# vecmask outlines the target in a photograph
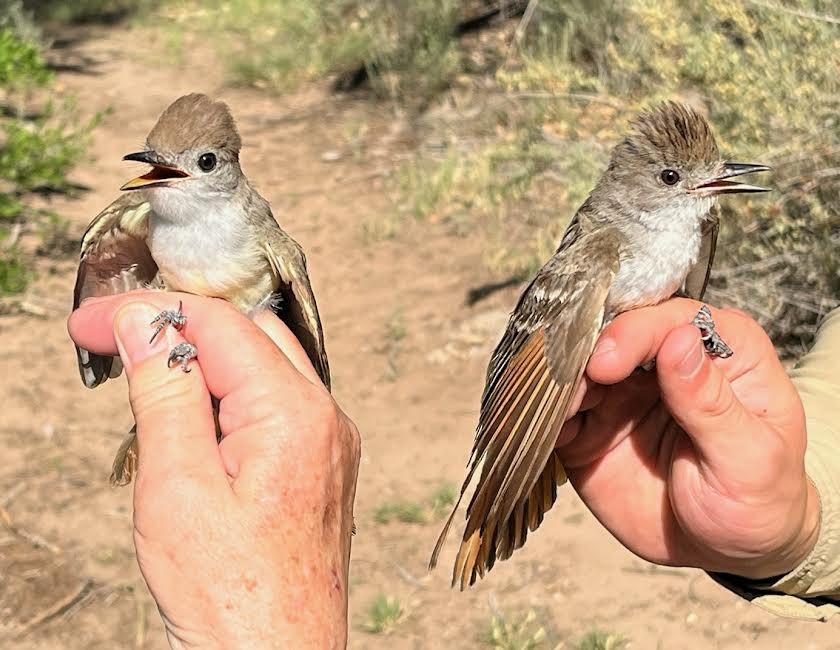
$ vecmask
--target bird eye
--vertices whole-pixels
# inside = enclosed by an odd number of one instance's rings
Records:
[[[674,185],[680,180],[680,176],[678,172],[674,170],[670,169],[666,169],[661,172],[660,177],[663,182],[667,185]]]
[[[211,153],[204,153],[199,157],[198,161],[198,165],[201,170],[205,172],[210,172],[216,167],[217,161],[215,154]]]

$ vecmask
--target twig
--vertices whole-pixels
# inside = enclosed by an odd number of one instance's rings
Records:
[[[501,93],[506,97],[517,99],[568,99],[578,101],[582,101],[603,104],[618,109],[625,108],[621,103],[603,96],[585,93],[563,92],[556,93],[550,92],[541,92],[535,91],[531,92]]]
[[[13,528],[14,532],[37,546],[45,548],[55,554],[62,554],[62,549],[36,534],[21,528]]]
[[[0,298],[0,314],[21,313],[42,318],[47,316],[51,313],[65,312],[68,308],[68,306],[55,300],[50,300],[40,296],[30,296]]]
[[[141,595],[140,592],[135,592],[136,614],[137,614],[135,630],[135,648],[143,648],[145,644],[147,623],[147,616],[146,607]]]
[[[721,278],[740,277],[747,273],[764,272],[774,268],[778,265],[790,265],[796,263],[795,255],[784,253],[760,260],[731,267],[716,269],[713,272],[713,278]]]
[[[512,39],[508,46],[503,62],[502,67],[506,68],[510,57],[513,53],[514,47],[519,48],[522,40],[539,3],[539,0],[529,0],[522,17],[515,31]]]
[[[831,24],[840,25],[840,18],[791,8],[769,3],[762,0],[744,0],[747,2],[771,10],[773,10],[803,18],[824,22]]]
[[[409,583],[421,589],[426,589],[426,585],[419,579],[414,576],[407,570],[403,567],[397,563],[392,561],[390,563],[397,571],[404,580]]]
[[[28,300],[22,300],[18,306],[21,311],[27,314],[40,317],[44,317],[48,315],[47,309],[35,303]]]
[[[71,607],[78,601],[83,598],[92,585],[92,580],[87,580],[72,592],[51,606],[37,614],[17,630],[17,636],[20,637],[24,636],[38,626],[46,622]]]
[[[4,249],[9,250],[13,248],[18,241],[22,232],[23,228],[23,223],[15,223],[11,228],[10,232],[3,245]]]
[[[0,498],[0,507],[4,507],[10,504],[20,493],[26,489],[27,485],[26,480],[21,480],[9,490],[7,493]]]
[[[495,617],[502,621],[506,620],[504,614],[499,606],[497,598],[495,592],[491,591],[488,595],[488,606]]]

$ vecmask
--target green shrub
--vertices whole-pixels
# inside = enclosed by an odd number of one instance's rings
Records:
[[[404,612],[403,607],[397,598],[379,594],[371,604],[368,611],[368,617],[364,627],[366,631],[372,634],[387,634],[391,632],[404,617]]]
[[[491,619],[490,628],[486,636],[485,645],[496,650],[538,650],[542,648],[547,648],[545,630],[538,620],[535,610],[529,610],[526,615],[519,620],[506,620],[496,616]]]
[[[68,248],[59,240],[66,236],[66,224],[54,213],[29,206],[33,193],[44,191],[68,191],[71,187],[66,175],[84,152],[87,132],[95,125],[95,120],[83,126],[74,126],[75,114],[69,105],[58,107],[48,103],[33,117],[21,109],[21,98],[28,97],[33,89],[49,86],[53,78],[41,55],[38,43],[32,39],[36,31],[25,23],[25,17],[17,4],[6,3],[10,11],[5,17],[15,17],[15,21],[0,22],[0,85],[4,98],[4,110],[0,115],[0,215],[0,294],[17,293],[23,291],[32,275],[30,258],[33,252],[52,253]],[[35,246],[24,247],[22,232],[38,241]],[[11,8],[19,12],[13,15]]]
[[[16,35],[10,26],[0,28],[0,88],[37,85],[42,85],[50,81],[51,75],[43,63],[38,46],[34,43],[22,40]]]

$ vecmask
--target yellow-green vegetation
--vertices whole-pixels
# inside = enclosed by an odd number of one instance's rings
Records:
[[[529,610],[526,615],[517,620],[506,620],[495,615],[491,621],[489,630],[486,636],[485,645],[496,650],[540,650],[548,647],[546,641],[546,631],[539,623],[535,610]]]
[[[450,148],[437,163],[421,162],[431,180],[407,185],[406,200],[414,210],[431,216],[450,215],[456,221],[468,206],[475,230],[488,232],[488,265],[498,273],[532,270],[547,254],[603,163],[605,154],[633,113],[666,97],[691,101],[709,114],[723,153],[739,160],[762,162],[775,167],[769,183],[777,190],[773,195],[724,202],[724,229],[710,299],[742,306],[758,317],[779,344],[794,351],[812,334],[818,317],[836,304],[840,282],[840,138],[840,28],[835,3],[807,0],[784,3],[715,0],[687,3],[674,0],[583,1],[544,0],[516,57],[495,74],[500,91],[518,103],[484,132]],[[517,148],[523,158],[537,158],[530,170],[523,162],[515,193],[496,194],[478,171],[488,166],[491,184],[504,178],[491,163],[498,146]],[[533,144],[534,134],[554,144],[553,162],[544,166],[544,152]],[[516,230],[530,219],[529,235]],[[459,169],[469,169],[472,177],[459,176]]]
[[[378,506],[374,512],[374,518],[377,523],[386,524],[394,521],[398,521],[402,523],[425,523],[427,520],[427,514],[421,504],[412,502],[402,501],[397,501],[393,502],[388,502]]]
[[[404,615],[403,607],[397,598],[379,594],[372,603],[368,611],[368,617],[363,629],[372,634],[389,634],[402,619]]]
[[[447,482],[440,485],[434,492],[430,501],[430,507],[432,512],[437,519],[448,515],[457,498],[458,492],[455,485]]]
[[[30,256],[33,252],[54,253],[66,248],[65,223],[55,213],[31,207],[31,199],[38,193],[68,191],[72,187],[65,175],[84,152],[87,134],[93,123],[76,126],[72,107],[33,102],[32,96],[47,89],[52,81],[52,76],[44,61],[36,38],[37,32],[17,3],[6,3],[4,7],[7,11],[0,16],[0,93],[3,98],[0,108],[0,295],[24,291],[31,274]],[[33,234],[37,245],[27,248],[20,244]]]
[[[444,87],[459,68],[458,49],[452,37],[458,3],[454,0],[419,0],[412,2],[394,2],[387,0],[206,0],[202,2],[187,2],[169,11],[178,21],[180,29],[217,36],[230,69],[232,81],[253,84],[273,90],[288,90],[303,81],[334,73],[348,72],[363,64],[376,90],[393,97],[429,95]]]
[[[626,645],[627,641],[624,637],[618,634],[595,629],[588,632],[578,641],[573,646],[574,650],[618,650]]]
[[[508,48],[518,17],[476,37],[457,38],[455,24],[487,4],[438,0],[395,3],[387,0],[191,0],[163,7],[180,32],[210,37],[220,47],[236,81],[284,91],[304,81],[347,73],[362,65],[374,89],[394,104],[433,109],[420,116],[417,127],[427,145],[397,175],[401,209],[362,224],[366,242],[398,236],[405,220],[445,225],[456,235],[480,239],[488,272],[496,277],[527,277],[552,252],[567,222],[593,184],[630,116],[664,98],[689,101],[709,115],[725,156],[772,165],[774,194],[724,201],[724,231],[709,300],[737,304],[755,314],[781,347],[794,352],[808,341],[820,316],[836,304],[840,290],[840,157],[840,15],[832,0],[702,0],[690,3],[677,0],[540,0],[519,42]]]
[[[462,236],[481,234],[485,239],[484,264],[501,275],[506,274],[524,278],[553,253],[572,212],[564,206],[577,205],[584,200],[596,179],[606,158],[606,148],[598,143],[586,140],[572,142],[562,149],[547,142],[539,129],[524,128],[501,140],[492,140],[473,151],[461,152],[449,151],[441,164],[423,155],[406,167],[401,178],[401,189],[415,217],[448,222],[456,234]]]
[[[443,483],[437,488],[426,502],[398,501],[388,502],[381,505],[374,510],[374,519],[377,523],[386,524],[396,521],[402,523],[425,523],[439,519],[449,514],[450,508],[454,505],[457,494],[455,486],[449,483]]]

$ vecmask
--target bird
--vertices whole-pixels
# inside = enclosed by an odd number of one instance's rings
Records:
[[[535,531],[556,499],[557,489],[567,479],[554,446],[601,330],[618,314],[636,308],[655,305],[678,294],[701,300],[708,283],[719,230],[717,199],[721,194],[763,192],[769,190],[730,179],[745,174],[770,170],[766,165],[724,162],[706,118],[689,106],[671,101],[661,103],[635,117],[611,154],[607,168],[568,225],[559,247],[523,290],[489,363],[466,479],[431,556],[430,569],[434,568],[458,508],[470,485],[475,484],[466,509],[466,524],[453,568],[452,585],[465,589],[524,544],[529,531]],[[708,352],[724,357],[733,353],[715,331],[709,310],[704,307],[695,319]]]
[[[122,185],[123,194],[94,218],[83,235],[72,309],[77,309],[86,298],[117,294],[141,288],[176,291],[227,300],[249,318],[266,309],[276,313],[298,339],[325,387],[330,390],[330,372],[320,317],[309,278],[304,250],[277,222],[267,201],[253,187],[240,166],[241,139],[229,106],[198,92],[180,97],[165,109],[149,133],[143,150],[125,155],[122,160],[147,163],[152,169]],[[83,384],[91,389],[122,372],[120,358],[94,354],[76,346],[78,365]],[[138,462],[134,427],[117,453],[111,475],[112,485],[129,484]],[[182,329],[187,319],[181,307],[165,310],[149,325],[153,340],[167,325]],[[189,372],[189,361],[198,354],[194,346],[184,342],[173,349],[167,361]]]

